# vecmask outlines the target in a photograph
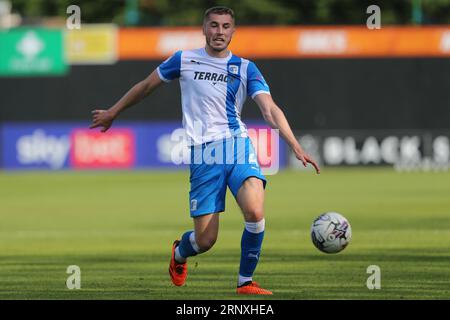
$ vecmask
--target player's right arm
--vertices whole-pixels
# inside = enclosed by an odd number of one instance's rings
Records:
[[[136,104],[156,89],[162,82],[169,82],[180,77],[181,67],[181,59],[182,51],[178,51],[167,59],[145,79],[134,86],[113,106],[106,110],[92,110],[92,124],[90,128],[102,127],[101,132],[106,132],[111,126],[115,118],[124,110]]]
[[[102,127],[101,132],[106,132],[111,126],[115,118],[124,110],[138,103],[139,102],[155,90],[164,81],[161,80],[157,70],[155,69],[147,78],[133,86],[115,105],[110,108],[106,110],[99,110],[97,109],[92,111],[92,125],[89,127],[92,128]]]

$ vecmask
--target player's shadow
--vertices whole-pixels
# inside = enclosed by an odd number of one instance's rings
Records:
[[[166,253],[162,254],[153,254],[149,252],[88,253],[56,255],[35,254],[31,255],[2,255],[0,261],[0,274],[2,281],[0,293],[0,299],[139,299],[238,299],[234,292],[239,267],[240,251],[228,249],[220,249],[189,259],[189,274],[186,287],[175,287],[171,284],[167,270],[170,256]],[[256,280],[274,290],[277,294],[266,299],[320,299],[359,298],[384,297],[377,293],[370,293],[365,286],[367,265],[381,265],[384,279],[389,279],[397,285],[382,293],[389,292],[394,299],[411,294],[411,286],[419,283],[424,297],[448,290],[448,282],[442,280],[446,271],[448,280],[450,255],[446,250],[409,249],[395,248],[366,250],[363,254],[359,248],[353,252],[350,247],[337,254],[327,254],[316,251],[303,252],[294,250],[264,250],[255,274]],[[81,290],[68,290],[65,282],[69,276],[66,269],[70,265],[78,265],[81,270]]]

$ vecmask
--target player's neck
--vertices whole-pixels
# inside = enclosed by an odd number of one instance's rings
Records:
[[[205,49],[206,53],[210,56],[216,58],[224,58],[228,57],[229,53],[229,50],[227,49],[225,49],[221,51],[216,51],[211,48],[207,45],[206,44]]]

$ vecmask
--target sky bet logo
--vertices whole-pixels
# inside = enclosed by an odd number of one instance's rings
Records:
[[[43,129],[36,129],[31,134],[20,136],[16,143],[17,157],[19,164],[27,166],[31,165],[38,166],[47,166],[52,169],[62,169],[68,156],[70,148],[70,143],[68,135],[60,135],[60,136],[48,134]]]
[[[51,125],[40,127],[17,125],[10,125],[3,129],[2,136],[3,143],[1,160],[6,168],[52,169],[57,170],[68,168],[78,169],[93,168],[131,168],[135,162],[135,138],[134,133],[131,129],[123,128],[116,128],[111,130],[106,134],[95,132],[82,128],[60,125]]]
[[[109,130],[106,134],[99,132],[91,131],[87,129],[74,129],[71,135],[72,148],[70,156],[71,164],[75,169],[114,168],[118,169],[130,168],[134,165],[135,159],[135,136],[132,130],[125,128],[116,128]]]

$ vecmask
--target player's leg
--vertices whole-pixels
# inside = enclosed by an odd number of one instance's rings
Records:
[[[239,272],[238,287],[238,293],[251,294],[271,294],[270,291],[260,288],[253,280],[253,275],[259,260],[264,234],[265,227],[264,210],[264,194],[263,181],[255,177],[250,177],[244,181],[237,194],[236,199],[244,215],[245,225],[241,241],[241,256]]]
[[[241,159],[245,156],[245,164],[239,162],[229,167],[229,171],[228,184],[234,196],[244,215],[245,225],[241,241],[241,257],[237,292],[241,294],[272,294],[270,291],[262,289],[253,281],[252,277],[258,263],[262,244],[264,236],[265,223],[264,216],[264,189],[266,181],[256,160],[252,161],[249,159],[256,159],[256,154],[249,138],[245,138],[245,150],[239,147],[239,141],[235,153],[236,159]]]
[[[216,241],[218,236],[219,225],[219,221],[220,213],[216,213],[210,214],[194,218],[195,239],[200,253],[205,252],[212,248]]]
[[[241,244],[241,259],[240,264],[238,286],[240,286],[247,282],[251,282],[253,274],[256,268],[259,258],[264,235],[265,226],[264,211],[264,193],[263,184],[261,180],[255,177],[251,177],[245,180],[238,192],[236,199],[239,206],[243,214],[245,222],[245,227],[242,235]]]
[[[194,230],[188,231],[184,233],[178,246],[175,251],[175,260],[179,263],[185,263],[187,258],[208,251],[213,246],[217,239],[219,227],[219,213],[212,213],[193,218],[194,224]]]
[[[187,276],[187,258],[206,252],[213,246],[217,239],[219,224],[219,213],[212,213],[192,218],[194,221],[194,230],[188,231],[183,234],[180,240],[175,240],[172,249],[172,255],[169,268],[169,274],[174,285],[181,286],[185,283]]]
[[[192,162],[190,179],[191,189],[189,194],[190,214],[194,221],[194,230],[187,231],[181,236],[181,241],[177,240],[173,243],[172,256],[169,268],[169,272],[173,283],[178,286],[184,285],[187,275],[187,258],[209,250],[214,244],[217,238],[219,223],[219,213],[224,211],[225,207],[226,182],[224,166],[220,164],[214,164],[198,163]]]

